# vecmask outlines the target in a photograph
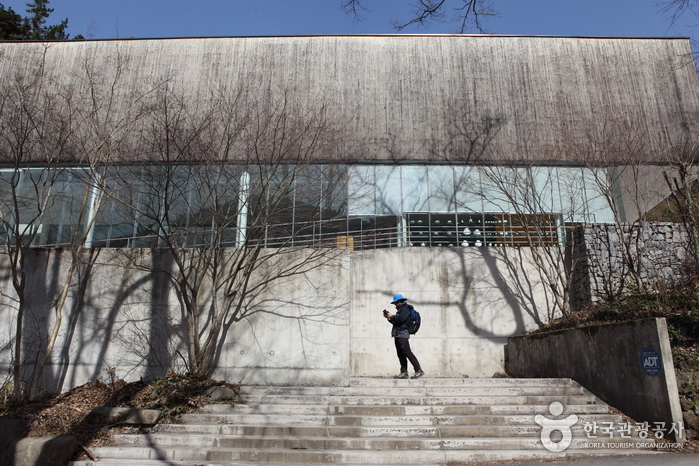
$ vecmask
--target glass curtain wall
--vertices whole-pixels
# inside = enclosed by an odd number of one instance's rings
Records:
[[[99,184],[105,191],[99,196],[94,195],[95,186],[90,187],[88,171],[83,168],[0,170],[0,211],[4,227],[0,232],[0,239],[9,242],[14,226],[21,228],[36,247],[61,247],[69,244],[72,233],[90,228],[88,247],[163,247],[169,242],[182,247],[235,247],[258,242],[267,247],[346,247],[354,249],[393,247],[468,247],[546,245],[562,244],[565,224],[584,222],[610,222],[614,218],[589,171],[580,167],[511,167],[435,165],[357,165],[341,166],[318,165],[301,167],[290,165],[248,167],[212,165],[114,167],[109,170]]]

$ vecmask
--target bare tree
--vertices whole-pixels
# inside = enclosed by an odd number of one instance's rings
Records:
[[[648,288],[646,276],[653,274],[646,264],[647,246],[644,234],[647,224],[647,214],[663,195],[658,193],[657,180],[648,180],[648,174],[658,171],[647,164],[660,149],[656,147],[641,118],[627,115],[622,117],[608,117],[580,124],[576,132],[580,137],[573,141],[573,137],[564,131],[564,152],[585,161],[585,167],[597,192],[604,199],[607,209],[612,215],[615,227],[614,240],[608,242],[610,261],[614,263],[612,249],[621,248],[622,268],[608,277],[609,283],[605,284],[607,299],[611,300],[626,292],[630,288],[642,292]]]
[[[668,18],[673,25],[678,23],[688,15],[693,16],[692,25],[696,25],[696,18],[699,13],[699,0],[664,0],[658,4],[662,13]]]
[[[666,206],[670,213],[672,219],[681,223],[684,227],[688,237],[689,250],[695,271],[699,271],[699,181],[697,177],[697,158],[699,154],[699,146],[696,141],[673,146],[669,155],[670,170],[664,171],[663,176],[671,193],[667,200]]]
[[[666,18],[669,23],[671,28],[687,28],[691,30],[690,36],[694,51],[691,65],[696,67],[697,45],[697,41],[694,37],[693,31],[699,24],[699,0],[663,0],[657,5],[662,15]]]
[[[119,169],[123,181],[111,192],[121,202],[131,202],[127,209],[136,227],[134,245],[158,248],[171,260],[171,268],[166,270],[178,294],[186,326],[188,354],[185,358],[188,372],[201,377],[211,375],[226,327],[255,311],[248,306],[257,294],[276,280],[308,271],[320,265],[338,250],[324,247],[329,245],[321,229],[332,229],[333,221],[344,213],[344,170],[334,164],[319,164],[337,141],[339,133],[328,115],[329,110],[322,102],[302,109],[298,101],[288,92],[251,96],[248,89],[211,89],[206,96],[189,97],[172,83],[154,93],[139,145],[147,155],[148,163]],[[301,261],[291,259],[292,246],[310,247]],[[274,272],[260,275],[263,269]]]
[[[27,257],[28,249],[39,232],[38,225],[42,225],[42,218],[52,201],[51,193],[57,172],[56,163],[70,151],[69,143],[71,134],[70,126],[61,110],[62,105],[68,97],[64,95],[52,95],[48,88],[50,78],[43,65],[43,61],[33,74],[17,74],[14,79],[3,83],[0,93],[0,118],[3,122],[1,130],[0,158],[11,168],[3,173],[3,201],[2,210],[3,241],[9,260],[9,267],[16,298],[17,314],[14,340],[13,373],[14,394],[17,399],[22,398],[21,370],[23,358],[22,350],[24,318],[27,308],[26,283]],[[35,171],[24,170],[25,166],[33,162],[40,162],[47,169]]]
[[[460,205],[460,199],[454,200],[460,212],[475,206],[467,198],[483,199],[486,212],[473,212],[479,223],[474,227],[467,228],[466,235],[478,233],[479,241],[466,241],[463,245],[492,246],[507,266],[516,269],[520,259],[517,255],[496,247],[511,246],[526,248],[549,293],[551,303],[547,317],[552,319],[558,310],[566,316],[571,313],[571,285],[574,266],[566,255],[566,235],[575,234],[572,230],[566,230],[566,226],[575,220],[578,212],[584,210],[584,196],[580,195],[582,172],[524,163],[514,155],[502,153],[494,141],[507,123],[507,118],[503,115],[478,112],[466,102],[453,103],[443,105],[449,141],[446,145],[433,145],[433,155],[454,163],[472,163],[476,177],[467,172],[455,178],[456,191],[467,193],[465,205]],[[553,196],[554,189],[566,200]]]
[[[22,397],[24,367],[34,367],[28,395],[37,396],[44,370],[50,362],[64,324],[67,303],[80,307],[80,302],[68,299],[89,270],[101,246],[147,247],[166,253],[171,262],[168,273],[180,299],[187,331],[187,370],[196,375],[207,376],[215,365],[226,328],[256,310],[248,306],[255,296],[276,280],[309,271],[339,253],[335,237],[346,232],[346,167],[325,161],[341,135],[326,103],[296,98],[284,91],[252,94],[248,89],[213,89],[207,94],[190,95],[178,89],[174,77],[144,86],[148,92],[131,91],[125,96],[119,82],[126,67],[117,52],[109,70],[85,57],[84,67],[64,86],[49,72],[18,76],[16,82],[4,84],[0,90],[1,113],[0,154],[7,167],[2,176],[5,202],[1,209],[5,249],[9,258],[18,311],[14,343],[13,377],[16,397]],[[52,278],[50,316],[41,314],[47,328],[31,348],[26,343],[26,311],[33,301],[26,291],[31,269],[26,262],[32,247],[45,245],[62,248],[69,259]],[[307,247],[300,261],[294,252],[296,247]],[[109,204],[111,221],[100,211],[105,204]]]
[[[458,24],[457,32],[462,34],[475,30],[481,33],[486,33],[485,21],[489,18],[498,16],[491,0],[416,0],[412,2],[406,0],[405,5],[410,9],[407,18],[390,20],[395,30],[401,31],[413,25],[424,26],[434,21],[439,22],[450,22]],[[661,0],[657,5],[659,10],[669,21],[671,25],[685,26],[681,22],[688,20],[686,26],[694,27],[699,23],[699,0]],[[340,7],[343,11],[353,17],[356,22],[363,20],[366,13],[370,11],[370,0],[341,0]]]
[[[118,57],[107,70],[103,68],[98,72],[90,57],[86,57],[82,69],[76,71],[71,85],[58,85],[55,74],[41,66],[35,71],[20,73],[0,88],[0,158],[7,166],[2,175],[3,204],[0,208],[3,245],[8,256],[17,309],[13,364],[14,395],[18,398],[25,396],[22,392],[22,366],[27,357],[24,333],[26,311],[32,300],[27,295],[28,272],[32,269],[27,262],[30,249],[40,244],[69,250],[70,258],[66,272],[53,278],[57,281],[56,295],[52,300],[52,318],[47,318],[50,330],[33,355],[36,359],[28,395],[32,397],[38,395],[40,382],[46,365],[51,358],[63,323],[64,309],[85,249],[91,241],[96,214],[103,202],[107,168],[128,130],[128,126],[138,119],[130,111],[116,112],[117,86],[124,65]]]
[[[453,22],[459,24],[458,33],[465,33],[474,28],[481,33],[485,33],[484,20],[488,17],[496,16],[491,0],[418,0],[413,3],[408,3],[411,8],[409,18],[402,20],[392,20],[391,23],[396,31],[401,31],[412,25],[423,26],[433,21],[442,22]],[[355,21],[361,21],[365,12],[369,11],[366,0],[342,0],[341,9],[354,17]]]
[[[566,225],[573,221],[576,212],[582,210],[581,197],[574,195],[571,188],[580,184],[580,172],[564,174],[558,173],[557,167],[498,165],[482,165],[478,169],[482,175],[483,191],[478,194],[487,199],[492,204],[498,205],[500,210],[509,214],[493,215],[495,224],[489,234],[493,239],[493,245],[526,247],[552,298],[552,304],[548,318],[554,318],[557,309],[565,316],[571,315],[571,287],[574,264],[570,264],[566,254],[566,241],[572,241],[571,237],[566,240]],[[567,201],[562,202],[551,194],[559,183],[568,187],[570,195]],[[503,252],[502,256],[507,260],[509,255]],[[574,230],[569,230],[568,235],[574,234]]]
[[[607,300],[613,300],[630,292],[656,291],[677,282],[683,271],[678,260],[664,259],[653,251],[660,231],[669,227],[656,222],[682,222],[683,214],[679,213],[676,201],[690,192],[694,177],[692,168],[694,147],[692,143],[672,144],[672,139],[688,137],[671,135],[669,130],[655,135],[648,130],[643,115],[617,113],[615,115],[580,123],[574,134],[567,133],[562,136],[565,147],[561,150],[584,162],[589,184],[603,201],[607,225],[598,225],[594,248],[588,248],[589,255],[596,251],[597,258],[609,266],[606,273],[598,275],[597,289],[600,297]],[[686,225],[691,239],[692,227],[691,222]],[[663,214],[668,206],[672,215]],[[691,204],[681,206],[680,210],[691,206]]]

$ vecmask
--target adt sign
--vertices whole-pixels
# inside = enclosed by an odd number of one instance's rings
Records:
[[[662,368],[662,361],[660,355],[652,348],[646,348],[641,352],[640,359],[641,366],[648,376],[657,376],[660,372]]]

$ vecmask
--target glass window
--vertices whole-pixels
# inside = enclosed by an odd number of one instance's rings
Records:
[[[10,169],[10,170],[0,170],[0,213],[2,221],[0,223],[0,243],[5,245],[11,236],[11,229],[14,224],[14,210],[12,201],[13,197],[13,185],[19,183],[21,173]]]
[[[428,201],[429,211],[434,212],[454,212],[456,209],[456,204],[454,184],[454,171],[452,167],[448,166],[428,166],[428,172],[429,192]]]
[[[43,174],[38,171],[31,170],[28,178],[29,184],[24,183],[23,190],[27,191],[43,188],[43,192],[39,193],[41,197],[47,196],[41,216],[39,230],[33,244],[42,245],[54,245],[58,247],[70,246],[74,237],[77,241],[83,234],[88,215],[89,204],[86,175],[84,170],[64,170],[45,170]],[[38,207],[34,212],[40,212],[42,207]],[[46,180],[46,184],[42,185],[43,180]],[[84,224],[79,224],[82,218]]]
[[[520,174],[517,169],[511,167],[497,166],[479,166],[477,168],[480,175],[480,189],[479,193],[483,201],[483,211],[488,212],[513,212],[515,207],[513,203],[517,196],[517,178]]]
[[[529,212],[560,212],[561,208],[560,200],[560,196],[554,196],[553,192],[556,186],[557,174],[556,167],[535,166],[528,168],[529,178],[527,185],[526,194],[530,200],[528,204],[530,205]]]
[[[365,248],[415,246],[455,246],[525,245],[531,227],[559,228],[563,221],[614,221],[596,178],[605,184],[608,172],[577,167],[546,167],[377,165],[345,166],[322,165],[230,166],[212,165],[113,167],[105,176],[105,195],[86,187],[102,185],[88,182],[89,171],[81,168],[45,169],[22,169],[17,173],[19,206],[18,224],[25,225],[29,234],[37,233],[33,245],[67,246],[73,233],[83,234],[92,213],[95,220],[88,244],[97,247],[162,247],[166,238],[178,245],[194,247],[217,243],[225,248],[238,245],[245,231],[249,239],[262,241],[266,247],[309,246]],[[11,199],[12,169],[0,171],[0,213],[9,225],[15,221]],[[552,237],[536,244],[553,244]],[[243,182],[248,186],[242,196]],[[0,239],[8,237],[0,230]]]
[[[324,246],[335,243],[337,235],[344,236],[346,228],[347,206],[347,166],[324,165],[319,167],[321,171],[316,182],[312,180],[308,188],[316,193],[317,201],[319,207],[312,233],[314,246],[319,245]]]
[[[235,240],[235,235],[238,207],[238,193],[240,189],[240,178],[242,171],[239,167],[215,165],[205,165],[190,166],[187,192],[182,192],[182,197],[186,201],[187,219],[181,227],[185,232],[184,239],[187,246],[209,246],[215,241],[219,244],[232,244]]]
[[[321,217],[323,193],[324,189],[323,170],[321,166],[306,166],[296,172],[294,178],[294,198],[293,227],[294,243],[300,245],[313,245],[316,235],[320,235],[321,231]]]
[[[458,212],[480,212],[484,210],[483,197],[483,191],[480,180],[480,174],[477,168],[468,166],[455,166],[453,169],[455,192],[455,210]]]
[[[406,195],[406,191],[410,190],[411,186],[406,184],[406,180],[399,166],[375,166],[375,178],[376,182],[375,187],[376,202],[375,211],[377,215],[398,215],[404,211],[403,199]]]
[[[14,199],[10,198],[10,206],[13,217],[12,221],[13,227],[23,238],[31,240],[34,235],[47,234],[49,231],[48,224],[45,232],[44,223],[49,219],[43,219],[42,214],[45,209],[45,205],[50,205],[56,202],[57,196],[49,201],[46,197],[51,192],[50,185],[50,175],[49,170],[39,169],[23,169],[13,181],[17,183],[15,190],[17,207],[12,206]],[[53,230],[52,245],[56,243],[57,225]],[[34,238],[34,244],[47,244],[46,239],[42,242],[40,238]],[[8,193],[12,196],[11,187]]]
[[[347,209],[349,215],[375,215],[376,180],[374,170],[375,166],[367,166],[353,165],[348,167],[348,177],[347,190],[348,204]]]
[[[164,185],[163,190],[153,194],[161,197],[164,208],[161,213],[157,216],[164,236],[175,244],[180,245],[194,246],[200,239],[196,237],[198,233],[195,226],[191,224],[193,209],[196,209],[197,185],[201,186],[204,177],[197,173],[193,167],[185,166],[173,166],[161,172],[161,176],[166,177],[161,181]]]
[[[428,201],[428,168],[425,166],[402,166],[402,177],[401,184],[403,195],[403,207],[401,212],[430,212],[430,207]]]
[[[595,223],[615,223],[615,218],[612,210],[603,191],[608,189],[608,168],[586,169],[583,170],[584,175],[585,197],[585,221]]]
[[[269,247],[283,247],[293,245],[294,231],[293,227],[294,217],[294,166],[278,165],[274,166],[254,167],[255,172],[251,172],[251,188],[248,226],[251,237],[257,240],[261,240]]]
[[[175,218],[174,224],[177,225],[178,217],[185,215],[175,198],[176,188],[171,185],[178,177],[169,175],[172,170],[176,171],[176,167],[156,166],[146,166],[141,168],[135,167],[126,170],[120,181],[122,186],[129,181],[131,172],[138,177],[138,183],[131,187],[130,191],[135,223],[134,228],[134,240],[131,246],[145,248],[162,246],[161,238],[167,225],[167,219],[171,216]],[[172,215],[166,215],[167,206],[172,206]]]
[[[95,173],[94,176],[102,178],[93,184],[90,201],[94,209],[94,220],[92,224],[92,231],[86,240],[86,247],[127,247],[131,246],[130,240],[133,236],[135,220],[134,215],[136,211],[131,192],[139,182],[138,178],[132,176],[128,177],[128,181],[124,181],[122,177],[126,176],[131,172],[125,168],[117,170],[113,168],[104,173]],[[104,186],[104,192],[101,193],[97,186]],[[86,222],[90,221],[89,214],[86,218]]]
[[[241,189],[249,189],[249,176],[243,167],[231,166],[217,167],[217,178],[214,184],[216,194],[204,203],[204,208],[212,210],[211,220],[216,228],[219,244],[224,247],[234,247],[238,231],[238,223],[242,206],[241,202],[246,198],[241,199]],[[198,224],[202,225],[209,220],[202,218]]]
[[[323,192],[323,196],[321,200],[322,206],[322,219],[326,220],[342,218],[346,217],[348,209],[348,166],[325,166],[323,172],[322,182]]]
[[[585,201],[586,197],[583,176],[583,169],[580,167],[558,167],[557,172],[558,176],[554,184],[560,199],[560,212],[562,213],[564,222],[584,222],[586,208]]]

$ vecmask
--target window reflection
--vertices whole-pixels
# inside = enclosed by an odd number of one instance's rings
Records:
[[[454,184],[454,167],[446,166],[430,166],[428,169],[428,198],[427,200],[428,210],[432,212],[456,212],[456,192]]]
[[[579,167],[528,167],[423,165],[307,165],[246,166],[210,165],[165,165],[113,167],[105,173],[94,173],[82,168],[0,170],[0,211],[3,221],[0,240],[12,241],[12,229],[19,229],[33,246],[66,247],[74,237],[85,236],[88,247],[233,247],[260,245],[267,247],[347,247],[353,249],[396,247],[482,247],[560,244],[564,222],[606,219],[610,212],[590,170]]]
[[[374,198],[376,203],[374,211],[377,215],[396,215],[403,212],[403,203],[408,191],[412,190],[415,186],[409,181],[404,179],[403,174],[402,166],[374,166],[375,177]]]
[[[428,203],[428,167],[422,166],[402,166],[402,179],[403,201],[401,212],[425,212],[430,211],[430,207]]]

